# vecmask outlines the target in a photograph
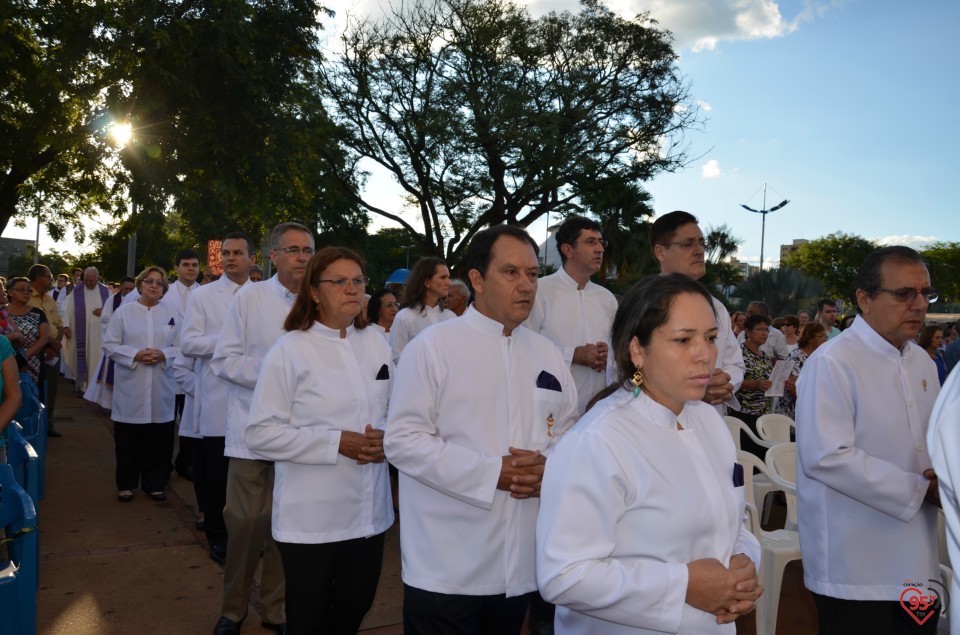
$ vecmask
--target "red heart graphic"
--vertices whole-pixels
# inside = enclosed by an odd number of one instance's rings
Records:
[[[936,595],[925,595],[921,589],[914,587],[908,587],[901,593],[900,600],[900,604],[909,615],[921,626],[935,613],[934,609],[934,605],[938,599]],[[917,612],[927,612],[923,618],[918,617]],[[909,594],[911,596],[907,603],[904,602],[904,598]]]

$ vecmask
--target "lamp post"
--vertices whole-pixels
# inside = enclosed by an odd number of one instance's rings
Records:
[[[403,247],[406,251],[406,269],[408,269],[409,271],[410,265],[410,249],[416,246],[417,245],[407,245]]]
[[[760,271],[763,271],[764,255],[765,229],[765,220],[767,214],[778,210],[786,206],[790,201],[785,199],[778,204],[768,209],[766,207],[766,199],[767,185],[765,181],[763,188],[763,206],[761,210],[757,210],[747,206],[746,204],[741,204],[741,207],[753,213],[758,213],[762,215],[762,231],[761,242]]]

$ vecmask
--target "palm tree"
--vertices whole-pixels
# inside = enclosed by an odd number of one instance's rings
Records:
[[[744,304],[751,301],[762,301],[766,303],[772,315],[777,316],[793,314],[814,303],[815,299],[825,291],[822,284],[797,270],[785,267],[777,269],[762,271],[748,278],[732,293],[733,297],[745,300]]]

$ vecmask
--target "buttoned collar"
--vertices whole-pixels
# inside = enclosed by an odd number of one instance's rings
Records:
[[[651,423],[657,427],[669,430],[677,430],[678,421],[685,430],[692,429],[695,423],[695,417],[692,416],[689,404],[685,404],[679,415],[652,399],[645,391],[641,390],[637,397],[633,397],[632,390],[632,385],[625,384],[627,389],[617,392],[624,396],[622,398],[629,400],[629,407],[645,422]]]
[[[591,280],[589,278],[582,289],[579,288],[579,283],[566,272],[565,268],[561,266],[556,273],[557,277],[562,283],[565,286],[574,290],[583,291],[587,291],[591,284]]]
[[[852,331],[857,336],[871,349],[895,361],[898,361],[911,353],[911,349],[910,342],[906,342],[900,349],[896,348],[873,329],[860,314],[849,327],[837,338],[843,337],[844,333]]]
[[[278,274],[274,274],[266,283],[272,285],[271,289],[278,295],[283,298],[290,301],[296,298],[296,293],[292,292],[281,284],[278,278]]]
[[[486,316],[477,310],[472,303],[460,319],[464,319],[468,321],[470,325],[478,329],[485,334],[495,337],[504,337],[503,333],[505,326],[501,323]],[[512,335],[516,335],[519,329],[523,328],[522,325],[513,329]]]
[[[327,326],[316,320],[310,330],[310,331],[328,339],[338,340],[343,339],[347,339],[355,333],[356,329],[352,324],[346,328],[346,338],[340,338],[341,330],[339,329],[334,329]]]

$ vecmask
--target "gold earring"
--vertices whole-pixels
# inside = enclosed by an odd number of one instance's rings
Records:
[[[636,399],[640,392],[640,386],[643,384],[644,380],[642,373],[639,366],[631,379],[631,382],[634,386],[633,395]]]

